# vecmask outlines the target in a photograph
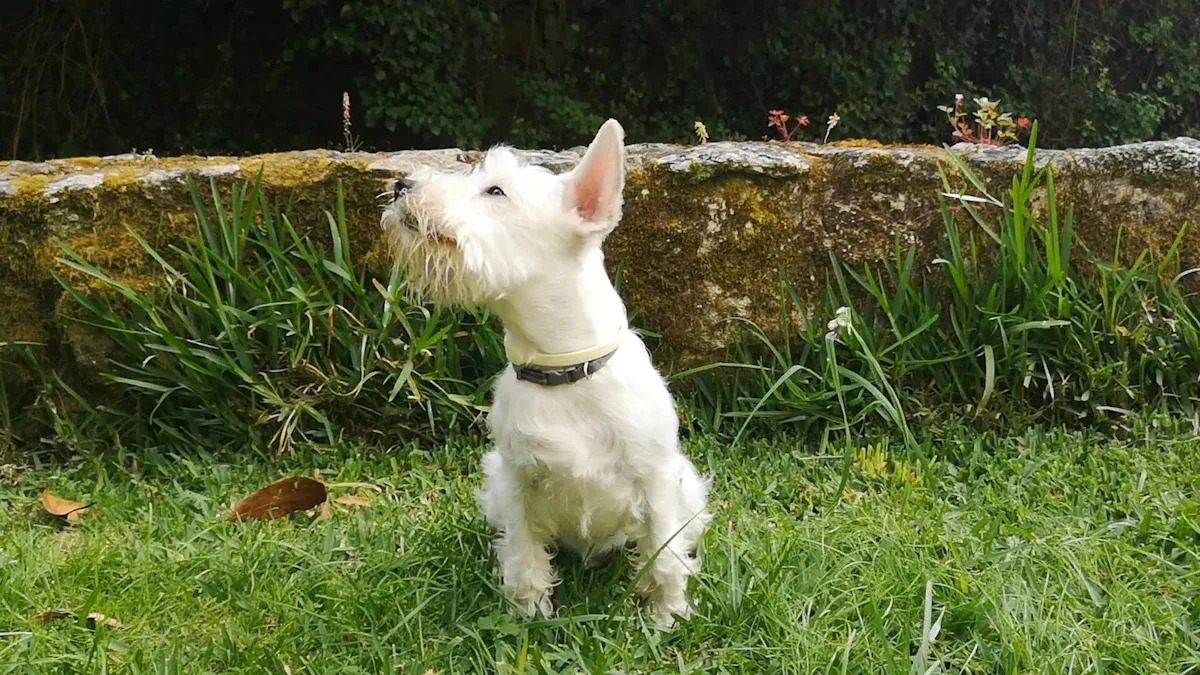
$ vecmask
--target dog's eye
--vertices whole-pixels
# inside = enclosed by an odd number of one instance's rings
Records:
[[[498,186],[492,186],[485,191],[485,194],[492,196],[505,196],[503,189]]]

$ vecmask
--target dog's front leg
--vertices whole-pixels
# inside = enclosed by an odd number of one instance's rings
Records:
[[[552,617],[554,612],[551,596],[555,576],[548,547],[551,542],[532,526],[527,509],[530,503],[524,498],[526,490],[520,480],[506,465],[499,451],[493,450],[484,457],[485,484],[480,496],[481,506],[488,522],[499,534],[495,545],[500,571],[502,586],[512,599],[518,612],[529,618],[540,612],[544,617]]]
[[[538,613],[548,618],[555,614],[551,598],[555,577],[546,542],[540,541],[525,523],[523,518],[516,518],[501,535],[497,550],[503,587],[511,596],[519,613],[524,616],[531,617]]]
[[[685,518],[676,495],[671,490],[648,494],[648,516],[636,541],[639,557],[646,568],[638,571],[642,575],[638,584],[638,591],[649,603],[655,622],[666,627],[673,625],[676,617],[686,618],[691,615],[691,608],[686,597],[688,579],[696,570],[698,563],[690,554],[687,541],[691,524]]]

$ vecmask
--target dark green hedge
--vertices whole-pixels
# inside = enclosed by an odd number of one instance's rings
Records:
[[[703,120],[713,138],[759,138],[766,133],[766,110],[776,108],[813,117],[812,137],[835,110],[843,121],[836,135],[914,142],[942,142],[950,137],[936,108],[958,93],[1002,99],[1004,109],[1040,119],[1048,145],[1093,145],[1197,133],[1200,120],[1200,4],[1192,0],[797,0],[574,0],[6,0],[0,3],[0,153],[25,158],[141,150],[239,153],[342,145],[341,92],[352,94],[355,132],[366,149],[483,145],[503,139],[524,145],[567,146],[583,142],[604,117],[618,116],[634,141],[690,139],[694,120]]]

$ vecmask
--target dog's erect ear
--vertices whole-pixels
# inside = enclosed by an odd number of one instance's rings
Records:
[[[588,233],[606,231],[616,225],[621,215],[622,198],[625,176],[624,130],[616,120],[610,119],[602,126],[579,165],[568,174],[565,196],[568,209],[578,214]]]

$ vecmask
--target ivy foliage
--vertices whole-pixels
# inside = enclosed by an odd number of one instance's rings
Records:
[[[837,111],[842,121],[834,137],[868,137],[887,142],[944,142],[950,136],[935,106],[951,102],[955,93],[1001,99],[1004,109],[1041,120],[1045,146],[1098,145],[1200,133],[1200,5],[1190,0],[973,0],[795,0],[456,0],[10,0],[0,4],[0,151],[6,157],[32,158],[127,151],[238,153],[317,147],[343,147],[342,92],[350,92],[353,134],[366,150],[454,146],[479,147],[503,140],[530,146],[565,147],[583,143],[605,117],[619,117],[632,141],[682,141],[692,138],[694,120],[703,120],[714,140],[763,137],[768,109],[808,115],[816,122],[807,134],[817,139],[826,116]]]

